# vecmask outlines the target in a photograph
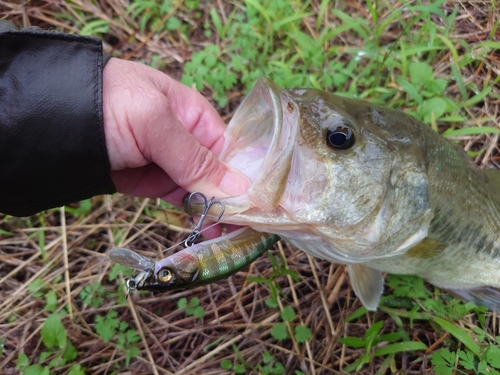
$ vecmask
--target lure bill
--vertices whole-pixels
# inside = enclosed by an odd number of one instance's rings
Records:
[[[111,249],[109,256],[114,262],[141,271],[135,278],[127,280],[127,288],[130,290],[169,291],[167,290],[185,289],[209,284],[231,276],[253,262],[280,239],[277,235],[257,232],[249,227],[245,227],[218,238],[196,244],[156,262],[130,250],[121,248]]]
[[[123,266],[129,267],[141,272],[133,279],[128,279],[126,282],[127,290],[130,291],[136,289],[138,284],[142,285],[143,281],[148,278],[155,266],[155,262],[151,259],[143,256],[131,250],[124,248],[113,248],[108,254],[112,261],[119,264]]]
[[[124,248],[113,248],[108,255],[114,262],[124,266],[132,268],[138,271],[143,271],[147,269],[153,268],[155,263],[152,259],[145,257],[131,250]]]

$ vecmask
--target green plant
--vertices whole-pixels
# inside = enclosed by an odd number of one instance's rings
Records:
[[[66,212],[72,215],[76,218],[86,215],[87,215],[91,212],[92,208],[92,201],[91,199],[87,199],[81,201],[76,204],[76,207],[69,206],[65,206],[65,212]],[[94,34],[92,33],[88,32],[90,33],[88,34]],[[105,32],[104,30],[103,33]]]
[[[19,354],[16,365],[16,369],[23,372],[23,374],[34,375],[48,375],[57,368],[65,365],[66,363],[71,362],[77,357],[78,353],[74,346],[68,340],[66,331],[62,323],[60,315],[56,314],[51,314],[46,320],[42,327],[40,334],[46,350],[41,352],[36,364],[29,365],[30,361],[27,355],[23,353]],[[73,364],[70,370],[70,374],[75,375],[82,375],[86,373],[79,364]],[[48,364],[42,365],[44,363]]]
[[[437,317],[436,316],[435,321],[443,330],[447,332],[463,345],[463,349],[458,349],[455,351],[451,351],[447,348],[443,348],[433,353],[431,360],[434,366],[435,373],[441,375],[462,374],[485,374],[500,375],[500,350],[498,345],[500,337],[493,338],[477,327],[474,330],[474,338],[469,331],[447,320]],[[484,344],[478,345],[475,339]]]
[[[286,305],[280,313],[280,317],[282,318],[283,322],[279,322],[274,324],[271,330],[271,334],[274,338],[278,340],[283,340],[291,337],[290,336],[288,330],[287,323],[291,323],[295,318],[296,314],[292,307]],[[301,324],[292,327],[294,337],[297,342],[302,343],[306,341],[311,338],[312,334],[311,330],[307,327]]]
[[[381,335],[383,323],[382,320],[374,323],[365,333],[363,338],[355,337],[346,337],[339,339],[339,343],[355,348],[364,348],[364,353],[355,361],[342,369],[348,373],[360,371],[365,365],[370,363],[374,356],[386,356],[386,361],[389,362],[393,359],[395,353],[422,350],[428,349],[423,342],[410,341],[406,332],[397,332]],[[384,342],[392,342],[392,343],[376,348],[377,344]],[[393,342],[401,340],[401,342]]]
[[[55,290],[49,288],[43,280],[39,279],[35,279],[29,284],[28,289],[29,292],[32,293],[35,298],[40,298],[44,297],[46,303],[44,309],[49,312],[55,312],[57,307],[57,300],[58,298]],[[55,287],[61,280],[63,276],[57,276],[52,283]]]
[[[243,359],[242,355],[233,344],[233,350],[236,354],[239,360],[238,362],[234,363],[228,359],[221,361],[220,365],[222,369],[234,371],[235,374],[245,374],[250,371],[258,373],[262,375],[270,375],[275,374],[279,375],[285,373],[285,367],[281,362],[277,361],[275,357],[271,355],[268,351],[264,351],[261,362],[253,366]]]
[[[186,314],[189,316],[193,316],[197,318],[203,318],[205,315],[205,309],[200,305],[200,301],[199,298],[195,297],[191,298],[189,301],[185,298],[184,297],[180,299],[179,299],[177,303],[177,307],[181,310],[185,310]]]
[[[110,311],[104,316],[96,316],[95,321],[95,331],[105,343],[112,341],[117,342],[117,347],[125,352],[127,356],[126,359],[126,365],[128,366],[132,358],[140,353],[137,343],[141,340],[136,330],[130,328],[127,322],[120,321],[117,317],[118,313],[115,311]]]
[[[97,308],[103,303],[104,299],[105,290],[103,286],[97,281],[91,284],[86,285],[80,293],[80,297],[86,305]]]

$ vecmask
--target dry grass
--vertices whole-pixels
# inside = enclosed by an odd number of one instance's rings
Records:
[[[427,322],[420,322],[412,326],[404,319],[402,328],[388,315],[380,311],[349,323],[345,319],[361,306],[350,288],[344,268],[312,258],[283,242],[271,252],[284,254],[288,267],[301,276],[298,283],[284,275],[276,280],[283,290],[279,309],[268,308],[264,302],[271,292],[264,284],[245,281],[248,275],[270,277],[273,270],[266,256],[253,264],[249,270],[213,285],[192,290],[158,295],[133,293],[124,304],[117,304],[116,293],[117,283],[107,281],[111,265],[106,253],[114,244],[142,250],[144,255],[160,257],[160,250],[180,242],[193,224],[182,212],[167,210],[154,201],[116,195],[93,198],[90,213],[75,216],[55,210],[25,219],[0,216],[0,229],[13,235],[0,234],[0,335],[5,342],[0,361],[0,374],[14,374],[18,353],[25,352],[33,363],[38,363],[39,354],[44,350],[39,330],[50,313],[44,310],[45,299],[29,291],[28,286],[35,280],[43,280],[45,290],[56,292],[58,309],[67,308],[63,320],[70,341],[79,352],[77,360],[89,374],[127,373],[140,374],[219,374],[233,373],[221,369],[220,362],[225,359],[240,363],[242,358],[254,366],[262,361],[262,351],[269,351],[285,366],[287,374],[293,374],[296,369],[308,374],[324,374],[344,373],[341,368],[359,357],[364,352],[341,345],[337,339],[346,336],[362,337],[373,320],[384,321],[383,333],[405,330],[413,340],[424,342],[430,349],[425,353],[397,355],[393,366],[397,374],[432,374],[428,354],[447,343],[448,338]],[[189,61],[191,54],[207,43],[201,24],[208,19],[208,10],[191,30],[189,44],[176,33],[139,33],[137,22],[125,13],[128,3],[124,0],[102,1],[78,0],[66,3],[60,0],[35,0],[21,3],[0,1],[0,18],[10,19],[20,26],[34,25],[66,32],[77,32],[83,26],[54,16],[61,13],[70,14],[73,20],[82,18],[81,14],[94,14],[97,18],[111,21],[111,27],[105,38],[105,49],[123,58],[151,62],[154,55],[167,64],[161,69],[179,79],[184,62]],[[493,15],[486,2],[448,2],[443,8],[459,7],[454,36],[470,44],[487,39],[498,17]],[[138,344],[140,353],[125,367],[125,351],[118,349],[116,340],[105,343],[95,330],[95,318],[116,310],[119,319],[138,331],[141,338]],[[278,311],[289,304],[298,313],[291,326],[303,323],[313,331],[313,338],[302,345],[294,340],[277,341],[269,334],[274,323],[281,321]],[[472,123],[497,127],[500,113],[497,87],[487,99],[467,109]],[[469,150],[487,149],[475,161],[484,167],[500,160],[497,136],[464,136],[464,148]],[[472,72],[463,67],[462,75],[482,88],[483,82],[495,79],[500,72],[500,55],[498,51],[487,55],[485,63]],[[109,297],[97,308],[86,306],[79,295],[84,287],[100,281]],[[198,297],[207,314],[201,319],[192,317],[176,307],[180,297]],[[229,105],[220,112],[227,120],[243,97],[242,90],[234,90],[229,96]],[[223,19],[230,13],[231,5],[221,1],[201,5],[208,8],[212,5]],[[499,335],[496,314],[488,314],[485,327],[492,336]],[[363,3],[352,0],[342,5],[371,18]],[[450,71],[449,55],[445,55],[435,67],[437,73]],[[388,28],[380,40],[387,43],[394,41],[400,30]],[[380,368],[382,359],[375,359],[363,372],[373,374]],[[448,87],[447,95],[460,101],[458,87]],[[350,35],[339,35],[340,42],[357,44],[356,38]],[[181,2],[175,10],[178,17],[189,11]],[[314,17],[308,17],[306,29],[314,33]],[[56,373],[68,373],[67,365],[58,368]],[[496,29],[495,39],[500,41],[500,29]],[[209,100],[212,92],[204,91]]]

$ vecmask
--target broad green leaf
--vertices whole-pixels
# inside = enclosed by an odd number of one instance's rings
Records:
[[[490,347],[487,350],[486,355],[486,359],[488,363],[492,366],[496,368],[500,368],[500,348],[491,344],[490,343]]]
[[[49,368],[40,366],[39,364],[35,364],[30,366],[24,370],[23,375],[49,375]]]
[[[42,296],[43,294],[43,288],[45,283],[43,280],[39,279],[34,279],[28,286],[28,291],[33,294],[33,296],[38,298]]]
[[[265,303],[268,307],[272,308],[276,308],[278,306],[278,302],[272,298],[268,297],[270,298],[266,298]]]
[[[440,118],[445,112],[447,107],[447,104],[445,100],[441,98],[430,98],[432,99],[427,99],[423,102],[420,112],[419,110],[421,116],[426,123],[430,123],[432,118],[436,119],[436,120]]]
[[[205,310],[202,306],[198,306],[196,307],[195,307],[193,312],[193,316],[197,318],[203,318],[205,315]]]
[[[233,368],[234,372],[237,374],[246,374],[247,372],[246,368],[243,365],[239,364],[235,364]]]
[[[274,325],[271,331],[271,335],[276,339],[279,340],[283,340],[289,338],[289,333],[288,335],[286,324],[282,322],[274,324]]]
[[[81,366],[80,364],[76,364],[72,365],[70,370],[68,374],[69,375],[85,375],[85,371],[84,370]]]
[[[41,330],[41,334],[42,340],[46,347],[50,349],[50,348],[57,347],[63,349],[66,345],[67,341],[67,337],[66,332],[62,323],[59,315],[55,314],[51,314],[46,320]]]
[[[46,311],[53,312],[56,310],[57,306],[57,295],[54,290],[50,290],[46,295],[46,304],[44,308]]]
[[[76,349],[72,344],[71,342],[68,342],[65,349],[63,354],[63,358],[68,362],[72,361],[77,358],[78,353]]]
[[[166,29],[169,30],[176,30],[180,28],[182,24],[180,20],[176,17],[170,17],[166,23]]]
[[[423,86],[429,81],[433,78],[433,71],[431,67],[427,63],[419,62],[413,62],[409,64],[409,70],[410,78],[411,82],[419,86]]]
[[[310,338],[312,337],[312,333],[310,329],[307,327],[303,325],[298,325],[295,329],[295,337],[298,342],[302,343],[306,341]]]
[[[230,370],[232,367],[232,361],[225,359],[226,360],[222,360],[220,364],[221,368],[226,370]]]
[[[290,306],[285,306],[281,312],[280,314],[282,319],[285,321],[289,322],[293,321],[296,315],[296,314],[292,307]]]
[[[181,298],[177,301],[177,307],[182,310],[186,308],[187,306],[187,298],[183,297]]]
[[[29,360],[28,356],[24,353],[21,352],[18,357],[18,358],[16,362],[16,370],[19,370],[28,366],[29,364]]]

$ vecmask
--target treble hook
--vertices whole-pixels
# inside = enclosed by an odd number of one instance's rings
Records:
[[[190,194],[187,200],[186,206],[190,208],[191,201],[195,196],[199,196],[203,199],[204,203],[204,207],[199,220],[197,224],[193,229],[189,236],[185,241],[185,246],[188,247],[193,245],[200,235],[202,226],[208,214],[209,209],[214,205],[219,204],[221,207],[221,211],[218,217],[217,221],[220,221],[223,215],[225,210],[225,206],[223,202],[216,200],[214,196],[208,200],[205,195],[199,192],[195,192]]]

